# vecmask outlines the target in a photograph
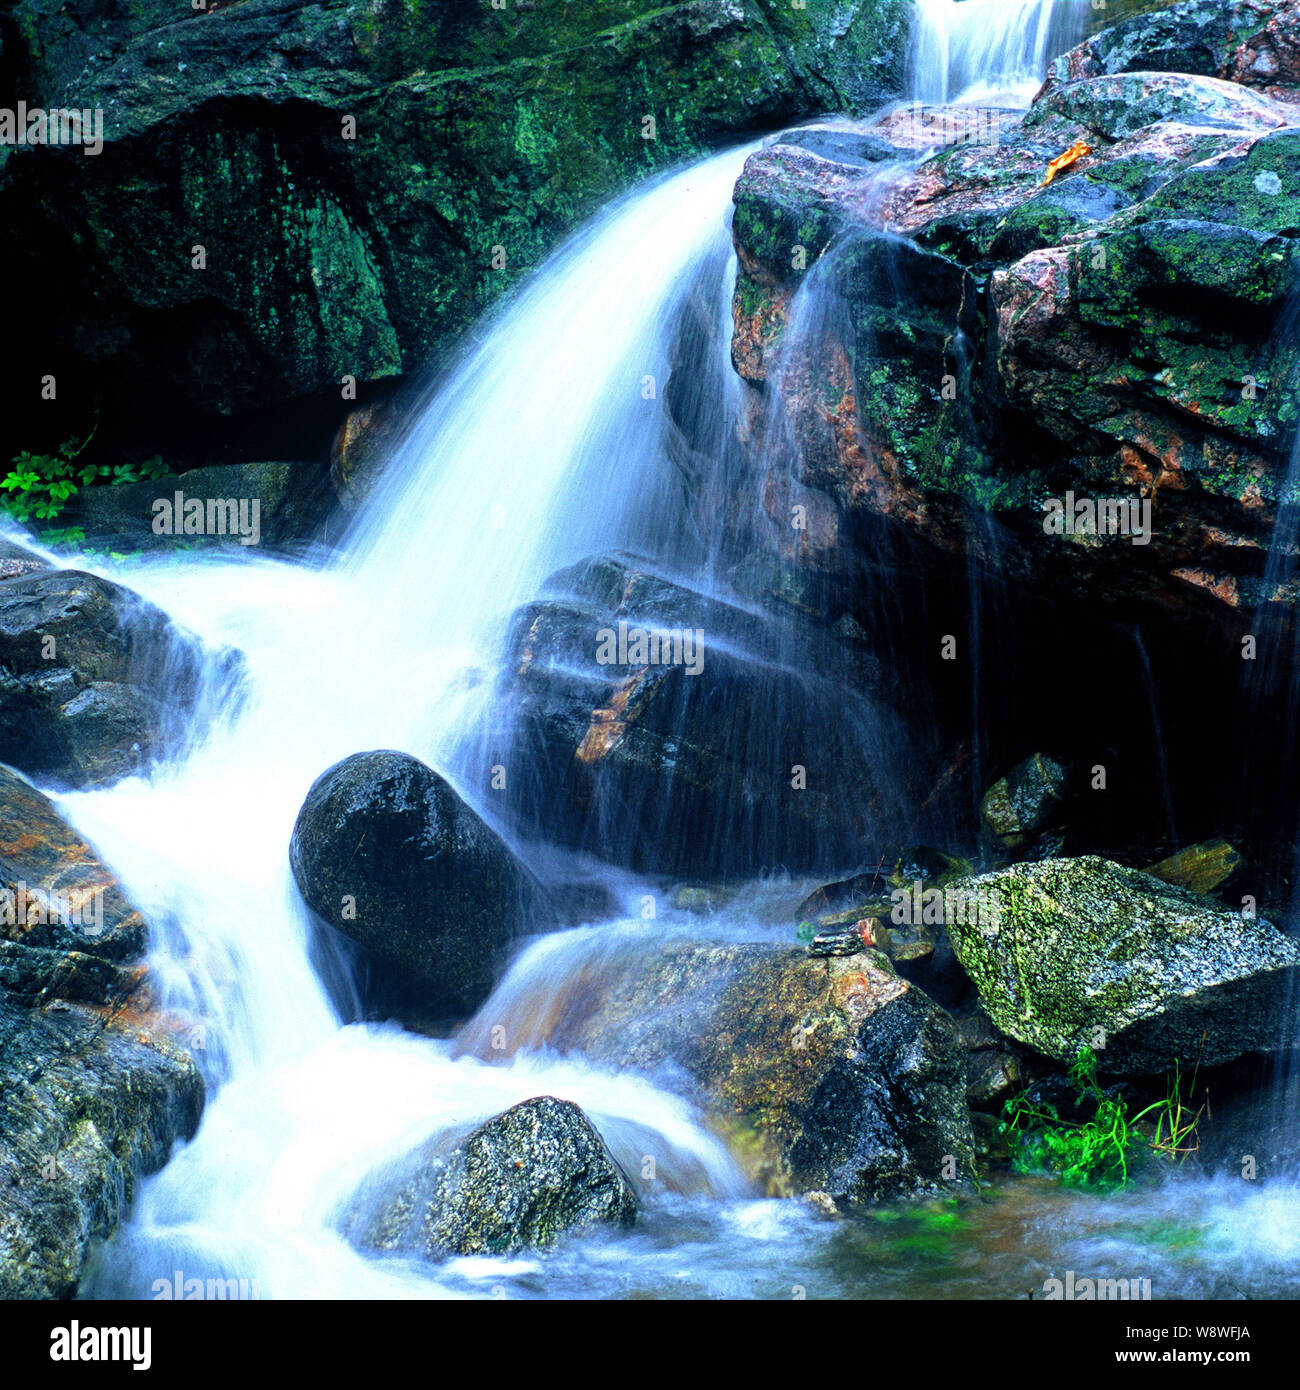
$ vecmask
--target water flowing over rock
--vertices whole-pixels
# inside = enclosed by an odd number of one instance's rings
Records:
[[[414,1001],[428,1008],[468,1012],[486,995],[514,938],[548,923],[538,887],[507,846],[441,776],[407,753],[379,751],[351,756],[323,773],[311,787],[294,827],[289,854],[294,876],[306,903],[320,918],[358,943],[380,970],[385,994]]]
[[[1078,52],[1115,52],[1124,35],[1148,35],[1170,71],[1130,71],[1128,62],[1064,63],[1024,117],[989,111],[986,129],[945,137],[941,123],[918,141],[916,113],[894,113],[860,135],[939,147],[912,169],[897,165],[887,178],[784,136],[750,158],[736,192],[735,232],[741,270],[736,292],[734,360],[753,391],[747,425],[753,447],[830,507],[828,530],[843,536],[882,516],[903,536],[976,559],[993,573],[1047,596],[1085,599],[1129,618],[1211,620],[1204,633],[1245,631],[1250,607],[1266,598],[1293,605],[1290,592],[1266,592],[1266,558],[1294,422],[1295,338],[1282,321],[1299,284],[1293,163],[1300,138],[1292,89],[1257,90],[1207,71],[1178,72],[1182,50],[1171,36],[1209,25],[1208,11],[1250,13],[1280,44],[1300,13],[1294,2],[1208,6],[1191,1],[1161,15],[1139,16]],[[1123,507],[1096,525],[1049,526],[1045,507],[1113,497]],[[817,296],[836,307],[818,316],[819,340],[800,344],[801,307]],[[797,421],[794,453],[770,448],[773,418]],[[824,550],[824,564],[870,564],[873,555],[841,546]],[[1044,187],[1048,164],[1075,146],[1087,151]]]
[[[50,802],[10,769],[0,767],[0,816],[6,828],[0,852],[0,1184],[0,1298],[65,1298],[78,1292],[93,1240],[110,1235],[129,1202],[138,1176],[163,1166],[177,1141],[193,1136],[203,1105],[204,1083],[177,1030],[183,1025],[149,1012],[149,993],[140,959],[145,943],[145,922],[92,849],[57,813]]]
[[[508,1050],[545,1043],[563,1053],[579,1053],[604,1065],[680,1077],[714,1114],[736,1129],[738,1148],[749,1153],[751,1167],[773,1192],[825,1191],[838,1201],[866,1203],[959,1185],[972,1176],[972,1140],[966,1100],[966,1054],[950,1017],[874,952],[820,959],[797,947],[644,941],[612,938],[590,961],[554,986],[545,1001],[516,1000],[507,981],[460,1038],[461,1047],[492,1059],[491,1029],[502,1028]]]
[[[834,674],[851,677],[845,654],[827,637],[782,626],[762,613],[691,591],[629,557],[601,555],[551,578],[545,587],[559,596],[526,606],[513,619],[501,692],[513,729],[507,789],[512,812],[529,831],[647,871],[685,875],[752,872],[766,865],[828,864],[866,856],[865,838],[871,825],[902,823],[908,814],[907,778],[918,771],[900,751],[907,745],[899,718],[879,701],[835,683]]]
[[[221,664],[226,692],[233,691],[241,667],[234,652],[210,653],[159,610],[122,586],[75,570],[39,570],[0,581],[0,758],[30,775],[63,787],[99,786],[147,769],[156,758],[182,743],[191,728],[212,715],[205,698],[223,681],[202,682],[205,660]]]
[[[635,1189],[581,1109],[573,1103],[545,1096],[525,1101],[482,1125],[448,1151],[446,1143],[435,1144],[399,1165],[405,1176],[386,1173],[372,1182],[351,1208],[344,1229],[363,1246],[382,1251],[413,1251],[425,1256],[501,1254],[553,1244],[566,1232],[595,1224],[631,1226],[640,1207]]]
[[[1214,1066],[1253,1052],[1272,1052],[1294,1034],[1292,999],[1300,969],[1300,946],[1271,925],[1127,867],[1091,856],[1020,865],[960,882],[969,910],[948,913],[947,929],[959,959],[974,982],[990,1018],[1002,1032],[1063,1064],[1071,1062],[1082,1047],[1093,1047],[1103,1072],[1125,1075],[1164,1071],[1176,1062]]]

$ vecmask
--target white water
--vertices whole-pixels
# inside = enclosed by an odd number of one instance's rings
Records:
[[[1016,106],[1028,105],[1054,56],[1069,49],[1084,37],[1091,13],[1089,0],[922,0],[915,0],[916,16],[908,54],[909,96],[927,105],[953,102]]]
[[[661,412],[642,385],[666,382],[665,328],[687,295],[699,294],[725,318],[731,284],[726,215],[744,151],[724,154],[627,196],[584,230],[498,316],[420,414],[340,563],[319,569],[246,557],[120,567],[112,571],[211,642],[238,646],[249,661],[249,699],[197,749],[148,780],[62,798],[70,817],[99,847],[158,931],[151,959],[173,1005],[206,1023],[206,1057],[213,1093],[198,1137],[144,1188],[129,1222],[106,1254],[97,1291],[147,1297],[155,1279],[224,1277],[255,1281],[263,1297],[453,1296],[539,1289],[538,1270],[563,1268],[568,1291],[596,1295],[614,1288],[749,1293],[756,1241],[790,1249],[789,1269],[820,1260],[825,1230],[797,1205],[753,1200],[734,1160],[685,1101],[643,1079],[536,1051],[494,1067],[399,1029],[344,1024],[308,956],[309,924],[287,868],[289,833],[310,782],[337,759],[371,747],[402,747],[441,768],[491,817],[472,740],[462,737],[498,651],[503,621],[556,567],[594,551],[637,545],[686,564],[690,547],[663,529],[672,487]],[[338,1214],[366,1175],[437,1131],[460,1130],[538,1093],[571,1098],[586,1110],[631,1173],[651,1154],[662,1178],[636,1235],[584,1237],[558,1267],[537,1258],[454,1260],[434,1268],[362,1258],[336,1232]],[[1013,86],[1045,61],[1038,35],[1050,5],[921,0],[924,40],[954,88],[984,61],[987,80]],[[501,986],[489,1009],[521,1016],[597,943],[590,933],[538,941]],[[739,921],[732,931],[761,936],[763,926]],[[693,1241],[688,1272],[677,1240]]]

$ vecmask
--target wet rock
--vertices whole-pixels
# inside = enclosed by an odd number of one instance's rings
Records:
[[[101,786],[146,769],[155,758],[184,739],[210,712],[202,703],[206,662],[230,690],[241,668],[235,653],[206,653],[195,638],[174,625],[165,614],[129,590],[103,579],[72,570],[42,570],[0,581],[0,759],[45,782],[75,788]]]
[[[1271,597],[1290,612],[1294,592],[1265,593],[1264,564],[1285,473],[1298,351],[1279,319],[1299,286],[1295,89],[1270,86],[1268,94],[1203,72],[1180,73],[1175,29],[1155,15],[1130,21],[1170,46],[1166,61],[1066,73],[1048,85],[1027,115],[1001,123],[998,140],[945,145],[913,170],[897,169],[887,178],[779,140],[751,157],[737,186],[734,363],[752,391],[743,427],[748,448],[786,471],[819,501],[819,530],[836,539],[817,553],[827,572],[849,576],[878,562],[872,549],[845,541],[883,517],[910,541],[979,562],[991,574],[1056,599],[1082,599],[1160,622],[1189,618],[1217,640],[1246,630],[1250,608]],[[1073,495],[1149,507],[1150,534],[1137,545],[1126,532],[1056,534],[1044,527],[1045,503]],[[829,297],[813,342],[791,337],[791,304],[813,278],[808,294]],[[1290,5],[1252,7],[1279,45],[1296,9]],[[1044,187],[1048,165],[1079,141],[1091,151]],[[789,247],[807,245],[807,269],[793,268]],[[886,121],[874,132],[903,143]],[[1214,6],[1194,7],[1199,25]],[[1000,525],[970,524],[987,513]]]
[[[334,499],[326,472],[314,462],[265,462],[204,467],[137,483],[82,489],[60,517],[60,524],[80,526],[86,534],[86,544],[111,551],[190,549],[242,544],[246,535],[258,549],[273,550],[320,539]],[[213,508],[213,524],[226,530],[186,536],[179,519],[175,522],[176,535],[154,532],[155,502],[162,499],[174,504],[178,491],[186,501],[196,499],[204,503],[205,527],[210,503],[234,502],[243,509],[231,512],[229,507]]]
[[[6,35],[5,57],[17,90],[41,94],[45,105],[106,110],[102,153],[70,161],[65,150],[30,149],[0,166],[5,256],[23,282],[45,284],[54,298],[13,329],[30,361],[55,343],[105,386],[125,417],[155,412],[159,401],[194,412],[252,412],[315,397],[339,401],[340,381],[381,382],[423,368],[576,225],[636,179],[754,130],[834,109],[871,108],[896,89],[907,0],[852,0],[837,7],[748,9],[732,0],[671,5],[629,0],[610,8],[563,4],[515,10],[446,5],[419,17],[394,0],[361,9],[345,0],[263,0],[184,11],[157,0],[118,13],[96,7],[81,25],[39,3],[23,0]],[[655,139],[643,139],[646,74],[654,74]],[[195,226],[205,228],[206,270],[191,271]],[[505,250],[505,269],[490,269],[495,246]],[[185,248],[160,261],[148,247]],[[73,275],[65,249],[75,240],[79,250]]]
[[[1300,965],[1300,947],[1264,920],[1247,920],[1213,900],[1197,896],[1138,871],[1092,856],[1019,865],[962,882],[969,910],[949,915],[946,932],[993,1022],[1003,1033],[1061,1063],[1070,1063],[1084,1045],[1096,1050],[1102,1072],[1124,1075],[1168,1070],[1176,1059],[1212,1066],[1252,1052],[1268,1052],[1290,1044],[1296,1030],[1289,1002]]]
[[[12,578],[51,568],[50,563],[17,542],[0,540],[0,580]]]
[[[1242,855],[1224,839],[1218,838],[1200,844],[1189,846],[1147,868],[1146,872],[1159,879],[1197,894],[1208,895],[1228,883],[1240,870],[1245,862]]]
[[[490,1006],[461,1038],[462,1048],[492,1058],[490,1027],[500,1024],[511,1048],[547,1043],[560,1052],[580,1054],[599,1064],[656,1073],[665,1084],[682,1087],[735,1132],[736,1146],[772,1192],[826,1191],[838,1200],[866,1203],[962,1183],[972,1170],[965,1053],[950,1017],[873,951],[819,960],[798,947],[648,941],[634,936],[605,944],[599,964],[569,976],[539,1015],[492,1017]]]
[[[849,692],[820,672],[817,631],[798,630],[655,576],[630,557],[600,555],[552,578],[546,587],[556,594],[517,611],[508,640],[500,700],[512,730],[505,788],[511,814],[528,833],[646,871],[712,879],[756,872],[774,864],[795,868],[862,856],[868,831],[906,815],[908,788],[918,769],[896,753],[905,742],[898,717],[875,700]],[[890,758],[891,776],[880,774]]]
[[[961,1039],[968,1052],[967,1095],[972,1108],[999,1110],[1005,1100],[1024,1089],[1034,1075],[1035,1067],[1030,1056],[996,1029],[983,1007],[976,1001],[969,1001],[953,1014]]]
[[[46,1008],[27,1008],[0,988],[0,1189],[0,1299],[69,1299],[79,1291],[92,1241],[110,1235],[131,1199],[138,1177],[162,1167],[177,1142],[191,1138],[197,1128],[205,1089],[193,1060],[181,1046],[141,1018],[67,1004]]]
[[[1022,849],[1045,828],[1066,797],[1070,774],[1069,764],[1040,753],[1025,760],[991,787],[981,803],[981,818],[986,830],[1005,850],[1014,851]]]
[[[89,844],[62,818],[49,799],[11,768],[0,766],[0,923],[0,941],[50,953],[48,964],[54,965],[65,952],[119,963],[141,956],[145,950],[147,930],[142,915],[126,897],[112,874]]]
[[[537,885],[501,839],[439,774],[409,755],[389,750],[352,755],[324,772],[309,791],[295,825],[289,851],[293,874],[306,903],[319,917],[359,944],[378,969],[384,993],[395,999],[407,997],[431,1008],[468,1013],[487,994],[512,942],[524,931],[541,929],[548,922]]]
[[[837,919],[846,920],[843,915],[854,911],[860,917],[883,911],[889,901],[890,883],[884,875],[872,869],[846,879],[823,885],[805,897],[796,909],[796,922],[810,922],[816,925],[833,923]]]
[[[345,1223],[349,1235],[364,1247],[384,1251],[412,1251],[431,1258],[447,1255],[499,1254],[552,1245],[565,1233],[592,1225],[631,1226],[640,1207],[635,1189],[581,1109],[574,1103],[544,1096],[522,1102],[483,1124],[449,1150],[431,1145],[403,1165],[407,1172],[395,1184],[388,1175],[360,1195]]]
[[[0,1083],[0,1298],[65,1298],[78,1293],[92,1241],[110,1235],[130,1200],[137,1176],[163,1166],[175,1143],[194,1134],[205,1092],[197,1067],[177,1031],[185,1025],[151,1011],[144,952],[147,926],[96,853],[59,815],[50,801],[8,767],[0,770]]]
[[[1110,74],[1169,71],[1217,77],[1255,86],[1300,82],[1300,11],[1292,0],[1184,0],[1165,9],[1132,17],[1100,33],[1050,64],[1046,87]]]

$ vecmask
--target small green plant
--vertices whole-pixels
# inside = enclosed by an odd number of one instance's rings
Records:
[[[1063,1119],[1054,1104],[1031,1102],[1024,1093],[1007,1102],[1000,1130],[1009,1140],[1013,1167],[1020,1171],[1049,1171],[1058,1174],[1066,1186],[1107,1190],[1127,1185],[1133,1170],[1150,1155],[1181,1162],[1199,1146],[1191,1142],[1206,1105],[1193,1112],[1190,1097],[1195,1094],[1199,1061],[1188,1088],[1188,1100],[1183,1097],[1184,1080],[1181,1063],[1176,1060],[1165,1097],[1130,1117],[1125,1099],[1104,1092],[1097,1079],[1097,1059],[1090,1048],[1080,1050],[1068,1074],[1080,1106],[1092,1106],[1093,1114],[1086,1120]],[[1138,1127],[1150,1125],[1154,1116],[1154,1135]]]
[[[170,471],[159,455],[143,462],[114,465],[77,463],[79,458],[94,437],[94,429],[79,445],[75,439],[66,441],[52,455],[23,451],[13,458],[10,471],[0,481],[0,509],[20,522],[48,523],[57,519],[71,499],[83,488],[98,483],[116,485],[158,479]],[[81,528],[43,528],[41,534],[53,544],[73,544],[85,538]]]

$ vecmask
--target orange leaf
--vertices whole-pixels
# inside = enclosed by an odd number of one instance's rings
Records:
[[[1046,186],[1052,183],[1059,173],[1070,167],[1083,157],[1092,153],[1092,149],[1083,141],[1078,141],[1063,153],[1049,163],[1046,175],[1041,186]]]

